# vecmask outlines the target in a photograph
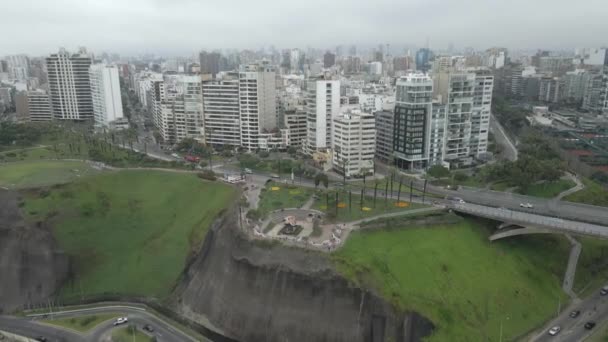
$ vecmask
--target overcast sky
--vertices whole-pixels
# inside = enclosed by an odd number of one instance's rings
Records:
[[[158,53],[190,53],[205,48],[256,48],[273,45],[278,48],[297,47],[312,47],[323,48],[355,44],[373,46],[382,43],[397,45],[424,46],[428,37],[431,48],[445,49],[451,41],[457,49],[469,46],[481,49],[493,46],[504,46],[510,48],[539,48],[562,49],[608,45],[608,0],[317,0],[46,0],[0,0],[0,55],[19,53],[42,55],[56,51],[60,45],[73,50],[78,46],[85,46],[94,51],[112,51],[124,54],[151,52]]]

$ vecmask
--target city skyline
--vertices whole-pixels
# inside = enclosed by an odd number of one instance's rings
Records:
[[[478,0],[460,2],[407,0],[401,3],[386,1],[369,3],[340,0],[329,3],[317,1],[297,5],[269,0],[254,3],[240,0],[223,3],[200,3],[190,0],[167,2],[156,0],[138,0],[130,2],[58,0],[50,8],[42,0],[31,0],[23,2],[3,5],[4,16],[0,28],[8,32],[18,31],[19,40],[9,34],[0,39],[3,55],[22,53],[34,55],[45,55],[62,45],[70,49],[83,45],[95,51],[113,51],[122,54],[150,53],[172,55],[186,54],[202,49],[257,49],[262,46],[274,45],[278,48],[314,46],[323,49],[343,45],[373,46],[378,43],[395,45],[395,53],[404,46],[423,47],[428,43],[432,49],[443,50],[453,43],[458,50],[469,46],[480,50],[494,46],[502,46],[512,49],[567,49],[607,45],[605,37],[587,32],[608,32],[608,22],[602,19],[608,16],[608,6],[600,0],[585,0],[575,6],[568,2],[543,0],[532,3],[518,0],[507,3],[490,3]],[[579,26],[570,23],[585,22]]]

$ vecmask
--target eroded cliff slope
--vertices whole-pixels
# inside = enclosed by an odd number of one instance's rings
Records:
[[[209,232],[200,253],[189,267],[175,293],[175,309],[184,315],[200,322],[208,321],[228,336],[243,342],[260,341],[302,341],[363,342],[374,341],[408,342],[419,341],[432,332],[433,324],[416,313],[398,313],[391,305],[368,290],[359,288],[351,284],[334,270],[328,257],[320,253],[268,243],[252,242],[238,229],[237,215],[229,214]]]

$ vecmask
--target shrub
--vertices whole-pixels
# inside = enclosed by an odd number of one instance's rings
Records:
[[[252,220],[259,220],[261,217],[262,216],[259,210],[255,209],[252,209],[247,212],[246,217]]]
[[[204,170],[200,172],[197,175],[199,178],[211,181],[215,181],[217,178],[216,174],[213,171],[209,170]]]
[[[458,172],[454,173],[454,180],[460,182],[466,181],[469,177],[469,176],[462,172]]]

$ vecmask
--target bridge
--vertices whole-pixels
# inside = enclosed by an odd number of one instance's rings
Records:
[[[608,239],[608,227],[600,225],[553,217],[532,213],[503,208],[491,207],[477,204],[452,202],[447,205],[448,208],[461,213],[482,217],[498,221],[504,223],[499,226],[499,231],[490,237],[490,241],[494,241],[500,239],[514,236],[532,234],[576,234]]]

